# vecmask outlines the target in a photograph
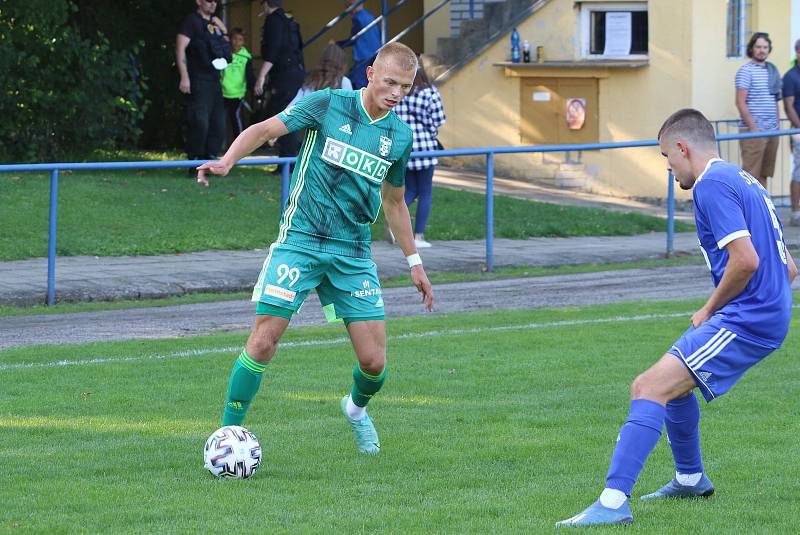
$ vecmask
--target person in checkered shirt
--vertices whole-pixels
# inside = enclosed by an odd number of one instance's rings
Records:
[[[429,80],[420,61],[411,92],[393,109],[398,116],[411,127],[413,134],[413,151],[436,151],[438,128],[445,123],[445,115],[440,94],[436,88]],[[416,248],[426,248],[432,245],[423,237],[431,207],[433,173],[438,160],[432,157],[408,159],[405,183],[405,203],[410,206],[417,198],[418,204],[414,224]]]

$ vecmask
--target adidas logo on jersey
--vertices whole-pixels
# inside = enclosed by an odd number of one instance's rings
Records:
[[[711,373],[711,372],[702,371],[697,374],[701,377],[701,379],[704,381],[708,381],[712,374]]]
[[[338,130],[346,134],[350,135],[352,134],[352,130],[350,125],[348,124],[343,124]]]

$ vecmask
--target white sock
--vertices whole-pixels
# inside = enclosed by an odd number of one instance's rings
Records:
[[[604,507],[612,509],[617,509],[623,505],[628,499],[624,492],[616,489],[605,488],[601,494],[599,500]]]
[[[354,404],[351,397],[348,396],[346,407],[347,414],[351,419],[358,420],[362,419],[366,413],[366,407],[360,407]]]
[[[700,480],[703,474],[702,472],[698,473],[686,474],[681,474],[676,472],[676,479],[681,485],[686,486],[695,486]]]

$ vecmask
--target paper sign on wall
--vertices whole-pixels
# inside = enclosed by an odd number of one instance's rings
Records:
[[[630,54],[632,39],[632,12],[605,12],[605,42],[604,55],[609,56],[626,56]]]
[[[550,92],[546,91],[534,91],[533,94],[533,101],[540,102],[548,102],[551,100],[551,96]]]

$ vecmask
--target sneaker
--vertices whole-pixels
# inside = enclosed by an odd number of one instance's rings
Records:
[[[674,478],[667,484],[653,493],[641,496],[640,500],[646,500],[666,498],[684,498],[709,497],[714,494],[715,490],[713,485],[709,478],[704,473],[696,485],[692,486],[686,486],[681,484]]]
[[[415,239],[415,244],[418,249],[423,248],[428,248],[432,247],[432,244],[422,239]]]
[[[360,453],[371,455],[377,455],[380,451],[380,442],[375,428],[369,415],[365,413],[364,417],[359,420],[355,420],[349,417],[346,409],[349,396],[345,395],[340,402],[340,406],[354,433],[357,448]]]
[[[603,506],[598,500],[580,513],[568,519],[556,523],[556,528],[565,527],[577,527],[599,525],[627,525],[633,523],[633,518],[627,501],[617,509],[611,509]]]

